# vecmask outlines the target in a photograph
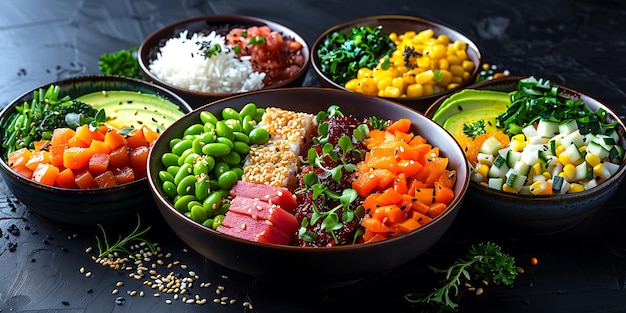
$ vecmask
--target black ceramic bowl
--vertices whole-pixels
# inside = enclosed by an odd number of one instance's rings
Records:
[[[164,45],[167,40],[173,37],[178,37],[182,31],[188,31],[188,36],[195,33],[204,31],[218,27],[230,29],[232,27],[269,26],[271,30],[279,32],[283,37],[292,39],[300,43],[302,46],[300,53],[304,60],[304,63],[297,74],[288,79],[265,88],[263,89],[297,86],[301,85],[309,66],[310,61],[309,48],[305,40],[295,32],[285,26],[272,21],[256,17],[237,15],[210,15],[206,16],[200,16],[179,21],[168,25],[156,31],[147,37],[139,47],[138,56],[139,63],[144,77],[149,81],[166,88],[179,95],[184,99],[194,108],[201,106],[215,100],[235,95],[231,93],[220,93],[197,91],[184,88],[162,80],[150,71],[150,64],[156,58],[158,50]]]
[[[496,190],[470,180],[466,202],[468,209],[484,223],[488,229],[492,229],[519,236],[552,234],[566,230],[580,223],[602,208],[620,190],[620,186],[626,175],[626,161],[623,160],[617,173],[607,180],[595,187],[581,192],[574,193],[547,195],[525,195],[508,193]],[[608,121],[617,121],[621,147],[626,147],[626,127],[617,114],[608,106],[580,92],[563,86],[557,85],[561,88],[564,95],[573,99],[580,99],[594,112],[601,108],[608,112]],[[467,89],[491,90],[509,92],[516,90],[519,80],[523,78],[511,76],[477,83]],[[439,107],[450,95],[438,99],[426,112],[425,116],[432,117]]]
[[[121,217],[129,216],[134,219],[133,215],[141,209],[154,206],[154,202],[150,194],[146,177],[130,183],[108,188],[83,190],[54,187],[38,183],[19,175],[7,165],[6,160],[0,159],[0,174],[10,190],[18,199],[27,205],[31,212],[55,222],[80,225],[91,225],[99,223],[105,224],[114,221]],[[165,89],[140,80],[122,77],[110,76],[82,76],[54,82],[36,88],[23,94],[7,105],[0,114],[0,119],[6,118],[16,110],[16,106],[32,100],[34,91],[41,88],[46,89],[52,84],[60,86],[61,96],[68,95],[73,98],[90,93],[105,90],[126,90],[158,95],[177,105],[186,113],[191,111],[189,105],[178,96]]]
[[[424,113],[430,104],[440,97],[460,90],[474,83],[480,70],[482,59],[480,50],[469,38],[462,33],[452,28],[436,22],[417,17],[408,16],[384,15],[380,16],[365,17],[353,20],[331,27],[322,33],[316,40],[311,48],[311,63],[317,77],[322,86],[348,91],[344,86],[332,80],[323,70],[318,52],[326,37],[334,32],[338,32],[345,35],[349,34],[354,27],[367,26],[374,28],[378,26],[382,26],[382,33],[389,34],[393,32],[399,35],[409,31],[413,31],[418,32],[429,29],[433,29],[435,37],[441,35],[445,35],[450,38],[450,42],[461,41],[467,44],[466,54],[468,59],[474,63],[474,67],[469,76],[459,86],[435,94],[418,97],[404,97],[394,98],[386,97],[386,99],[394,101],[410,107]],[[434,69],[440,67],[437,65]]]
[[[467,163],[459,145],[444,129],[414,110],[387,100],[328,88],[289,88],[260,91],[223,99],[197,109],[175,123],[158,138],[149,157],[149,181],[152,193],[162,214],[169,225],[178,236],[193,249],[214,262],[261,280],[286,286],[301,285],[303,276],[309,286],[319,286],[350,281],[394,268],[415,258],[430,248],[447,230],[455,218],[461,206],[469,178]],[[168,151],[170,140],[181,136],[187,127],[200,121],[200,113],[204,111],[219,113],[224,108],[229,107],[239,110],[250,101],[261,107],[278,107],[290,110],[316,114],[334,104],[338,105],[344,114],[364,118],[374,115],[382,118],[395,120],[408,117],[413,123],[411,131],[424,137],[435,146],[440,147],[442,154],[449,158],[449,167],[456,170],[457,180],[454,186],[455,197],[446,212],[428,224],[414,231],[395,238],[373,243],[345,246],[310,248],[259,243],[239,239],[220,233],[193,221],[175,209],[163,191],[158,172],[165,169],[161,162],[161,155]]]

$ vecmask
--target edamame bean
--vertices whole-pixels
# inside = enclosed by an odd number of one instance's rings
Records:
[[[183,140],[181,139],[183,138],[176,138],[172,139],[169,143],[169,148],[172,149],[174,145]]]
[[[177,184],[177,188],[176,190],[179,195],[183,195],[194,194],[195,196],[195,189],[196,177],[192,175],[189,175],[180,180],[179,184]]]
[[[174,176],[174,183],[178,186],[180,183],[185,177],[190,176],[193,172],[193,168],[191,164],[185,163],[179,168],[179,169],[177,173]]]
[[[257,108],[254,116],[253,117],[253,118],[257,123],[261,121],[262,119],[262,117],[265,112],[265,108]]]
[[[248,144],[250,143],[250,139],[249,139],[248,135],[242,132],[233,132],[234,138],[234,142],[238,141],[241,142]]]
[[[216,142],[221,143],[228,145],[231,150],[233,147],[233,140],[229,139],[225,137],[217,137],[216,140]]]
[[[193,142],[190,140],[182,140],[178,142],[172,147],[172,153],[177,154],[175,155],[181,156],[183,153],[184,152],[192,147]]]
[[[188,156],[194,154],[193,148],[188,148],[190,149],[185,150],[180,156],[178,160],[178,165],[181,166],[184,164],[187,159]]]
[[[218,215],[214,217],[211,228],[215,230],[221,225],[225,217],[224,215]]]
[[[202,225],[208,228],[212,228],[213,220],[213,218],[207,218],[206,220],[202,222]]]
[[[167,172],[171,174],[171,175],[175,177],[179,170],[180,170],[180,166],[176,165],[174,166],[170,166],[166,168]]]
[[[174,177],[172,174],[165,170],[160,170],[158,174],[159,178],[162,182],[169,181],[173,182],[174,181]]]
[[[234,132],[242,132],[243,130],[241,122],[241,120],[231,119],[227,120],[225,120],[226,125]]]
[[[188,163],[193,165],[200,156],[200,155],[194,152],[192,152],[185,156],[183,163]]]
[[[195,189],[195,194],[196,198],[200,201],[204,201],[208,196],[210,191],[210,179],[207,177],[203,177],[196,182]]]
[[[161,161],[164,166],[167,167],[175,165],[179,165],[178,164],[179,155],[169,152],[165,153],[161,156]]]
[[[187,205],[188,210],[191,210],[192,207],[197,205],[201,206],[203,204],[200,201],[196,200],[192,200],[188,202]]]
[[[232,108],[228,107],[227,107],[222,110],[222,116],[223,120],[227,120],[232,119],[241,121],[242,118],[239,112]]]
[[[230,153],[222,157],[222,160],[230,165],[237,165],[241,162],[241,158],[240,154],[234,151],[231,151]]]
[[[164,192],[169,199],[173,199],[177,194],[176,186],[173,181],[164,181],[162,186]]]
[[[223,203],[214,213],[214,215],[225,215],[228,210],[229,210],[230,204],[228,203]],[[227,197],[228,195],[228,191],[226,190],[222,190],[218,191],[221,192],[224,197],[224,191],[226,194]]]
[[[208,176],[211,171],[212,171],[215,164],[213,157],[209,156],[205,156],[201,157],[194,163],[193,168],[193,174],[197,176],[199,176],[203,175]]]
[[[242,179],[242,177],[244,173],[243,169],[240,167],[235,167],[230,170],[234,171],[238,175],[238,179]]]
[[[235,138],[234,137],[232,129],[226,124],[224,120],[221,120],[216,123],[216,135],[218,136],[225,137],[231,140]]]
[[[207,111],[204,111],[200,112],[200,119],[204,124],[208,123],[215,124],[218,120],[216,116],[211,112]]]
[[[269,139],[269,133],[266,129],[261,127],[257,127],[252,130],[249,134],[250,143],[253,144],[257,144],[257,145],[266,143]]]
[[[248,144],[241,141],[237,141],[233,142],[233,147],[232,149],[233,151],[242,155],[246,155],[249,153],[250,149],[249,145]]]
[[[202,124],[193,124],[186,128],[183,134],[185,136],[192,135],[196,135],[201,134],[204,130],[204,125]]]
[[[205,210],[213,212],[221,208],[222,204],[222,194],[217,191],[212,191],[203,202],[203,206]]]
[[[221,174],[218,178],[218,185],[221,189],[228,190],[237,182],[238,178],[238,174],[232,170],[228,170]]]
[[[210,143],[205,145],[202,149],[202,152],[207,155],[215,157],[221,157],[230,153],[231,149],[227,144],[216,142],[212,143]]]
[[[201,205],[195,205],[191,207],[190,211],[191,215],[191,219],[195,221],[196,222],[201,223],[208,218],[207,213]]]
[[[194,195],[184,195],[180,197],[174,202],[174,208],[178,211],[182,213],[188,212],[188,203],[191,201],[197,200],[196,199]]]
[[[207,133],[215,134],[215,132],[216,128],[214,123],[205,123],[204,126],[204,132]]]
[[[249,134],[255,127],[257,124],[257,123],[252,116],[244,116],[242,122],[242,127],[243,131],[245,134]]]
[[[257,106],[253,103],[252,102],[245,105],[244,106],[240,111],[239,113],[242,118],[246,117],[244,116],[249,116],[253,117],[255,115],[257,108]]]
[[[214,168],[214,171],[215,177],[219,177],[220,176],[225,172],[229,170],[230,170],[230,165],[227,163],[223,161],[218,161],[220,162],[217,162]]]

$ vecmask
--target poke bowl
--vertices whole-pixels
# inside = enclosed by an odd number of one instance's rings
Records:
[[[387,100],[328,88],[285,88],[253,92],[220,100],[199,108],[174,124],[160,136],[149,156],[148,174],[151,190],[161,213],[170,227],[187,245],[213,262],[272,284],[289,286],[300,281],[304,272],[307,277],[317,277],[306,288],[343,284],[386,271],[414,259],[429,249],[448,229],[461,207],[469,178],[469,169],[459,145],[445,130],[416,111]],[[436,175],[450,188],[445,206],[431,217],[410,213],[439,206],[433,198],[433,188],[422,190],[426,198],[417,199],[415,194],[421,185],[406,184],[416,172],[404,172],[399,168],[427,161],[408,161],[409,156],[398,156],[398,166],[384,183],[378,173],[390,173],[383,169],[390,160],[386,157],[388,150],[378,152],[381,159],[355,152],[334,154],[337,150],[348,151],[362,147],[356,138],[394,138],[392,128],[363,129],[362,123],[376,121],[372,117],[399,131],[397,135],[411,133],[417,141],[423,140],[431,160],[446,160],[446,170],[432,176],[431,183]],[[236,129],[234,136],[250,143],[242,156],[233,162],[210,154],[227,148],[220,145],[202,144],[203,128],[214,129],[206,123],[218,123],[247,116],[253,111],[250,106],[256,109],[260,122],[253,122],[248,142]],[[193,154],[193,141],[202,152],[191,159],[193,166],[183,170],[176,160],[190,161],[189,154]],[[385,204],[385,208],[376,209],[377,199],[387,191],[396,196],[377,204]],[[276,207],[281,218],[275,220],[260,213]],[[400,221],[421,223],[414,227],[398,228]],[[368,167],[366,160],[380,160],[378,169]],[[402,218],[384,217],[385,212],[399,212]],[[318,117],[323,121],[328,120],[350,122],[345,125],[316,121]],[[333,153],[338,161],[333,166],[326,164]],[[360,170],[353,166],[357,154],[361,157]],[[402,131],[386,121],[400,121]],[[182,170],[184,178],[179,178],[179,184],[171,184]],[[399,184],[397,191],[390,187],[394,180]],[[415,151],[403,144],[402,152]],[[213,165],[207,175],[206,163]],[[192,145],[180,143],[191,139]],[[269,187],[279,191],[262,191]],[[320,193],[313,197],[313,189]],[[375,231],[371,225],[381,226]],[[223,179],[231,171],[236,172]]]
[[[425,114],[446,128],[459,141],[466,152],[472,171],[467,201],[473,212],[492,229],[522,236],[551,234],[567,230],[586,220],[603,207],[620,189],[626,170],[624,155],[626,128],[616,113],[608,106],[585,94],[542,78],[517,76],[501,78],[478,83],[465,90],[437,100]],[[488,142],[494,143],[493,149],[488,148]]]
[[[141,70],[146,80],[166,88],[182,97],[194,108],[218,99],[245,92],[256,90],[301,85],[309,66],[309,49],[305,40],[291,29],[275,22],[256,17],[237,15],[209,15],[190,18],[167,25],[148,36],[139,47],[138,59]]]
[[[178,96],[165,89],[140,80],[114,76],[81,76],[48,83],[24,93],[6,106],[0,114],[2,148],[0,162],[1,174],[10,191],[35,214],[53,222],[80,225],[106,224],[136,213],[154,203],[149,191],[142,155],[146,156],[153,139],[174,121],[192,109],[188,104]]]
[[[356,19],[329,28],[318,37],[311,48],[311,63],[317,77],[322,86],[360,93],[395,101],[423,112],[439,97],[455,92],[474,83],[480,71],[482,59],[480,50],[467,36],[452,28],[436,22],[413,16],[382,15]]]

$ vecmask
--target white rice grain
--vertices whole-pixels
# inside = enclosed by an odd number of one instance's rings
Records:
[[[160,50],[156,58],[151,62],[149,69],[154,75],[171,84],[190,90],[215,93],[238,93],[262,89],[265,73],[255,72],[252,68],[249,57],[238,58],[230,46],[225,44],[225,37],[212,32],[207,35],[195,33],[188,39],[186,29],[177,36],[170,38]],[[221,51],[209,57],[205,57],[201,46],[204,41],[210,46],[217,44],[221,45]]]

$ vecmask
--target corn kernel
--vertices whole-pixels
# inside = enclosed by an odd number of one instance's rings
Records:
[[[445,45],[447,45],[446,46],[450,44],[450,38],[446,35],[442,35],[444,34],[440,35],[437,38],[440,44]]]
[[[512,139],[510,143],[511,150],[513,151],[520,152],[524,149],[526,145],[525,141],[517,139]]]
[[[373,74],[373,70],[372,69],[363,67],[364,68],[360,68],[357,72],[357,78],[370,78],[374,76]]]
[[[407,86],[407,97],[419,97],[423,96],[424,92],[423,85],[415,83]]]
[[[461,60],[467,60],[468,58],[466,51],[467,50],[458,50],[457,49],[456,54]]]
[[[611,174],[610,173],[606,168],[603,163],[600,163],[593,166],[593,173],[594,177],[598,177],[603,179],[607,179],[610,178]]]
[[[565,179],[570,182],[574,181],[576,177],[576,168],[573,164],[569,163],[567,164],[565,164],[563,168],[563,174]]]
[[[384,77],[380,79],[379,78],[377,85],[377,87],[379,91],[384,90],[387,86],[391,86],[392,78],[390,77]]]
[[[507,184],[503,184],[502,189],[503,191],[511,193],[518,193],[518,191]]]
[[[581,192],[585,190],[583,185],[578,183],[572,183],[571,185],[570,183],[570,188],[568,190],[569,193],[572,193]]]
[[[465,71],[470,72],[474,69],[475,66],[473,61],[469,60],[463,60],[461,64],[461,66]]]
[[[428,96],[434,94],[435,92],[433,86],[434,85],[428,84],[424,84],[423,86],[424,96]]]
[[[587,153],[585,156],[585,160],[590,166],[594,167],[599,164],[601,163],[601,161],[600,157],[596,155],[591,153]]]
[[[517,134],[511,137],[512,140],[517,140],[525,142],[526,140],[526,138],[524,134],[522,133],[518,134]]]
[[[559,144],[555,149],[555,155],[559,156],[560,154],[566,150],[566,148],[562,145]]]
[[[531,184],[530,189],[531,194],[537,195],[545,192],[547,185],[548,184],[544,181],[535,181],[535,182]]]
[[[434,76],[434,72],[431,70],[429,70],[416,75],[415,80],[417,84],[426,84],[427,82],[432,80]]]
[[[531,167],[533,175],[542,175],[543,173],[543,167],[541,163],[536,163]]]
[[[360,84],[360,88],[363,94],[370,95],[377,95],[378,89],[376,84],[373,79],[369,78],[365,79],[362,79],[359,84]]]
[[[357,79],[352,79],[345,83],[345,88],[352,91],[357,91],[358,93],[359,81],[358,79]]]
[[[383,93],[384,95],[384,97],[397,98],[401,95],[401,90],[396,87],[392,86],[387,86],[389,87],[386,87]]]
[[[449,61],[446,59],[444,58],[439,60],[439,69],[442,70],[448,70],[450,65]]]
[[[561,164],[566,165],[571,165],[573,163],[572,161],[567,154],[563,153],[562,153],[558,155],[558,159]]]

